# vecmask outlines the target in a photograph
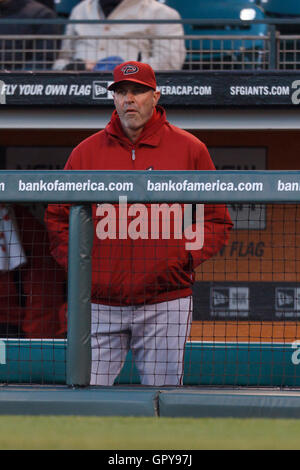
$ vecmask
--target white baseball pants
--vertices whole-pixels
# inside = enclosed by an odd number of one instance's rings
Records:
[[[111,386],[120,372],[130,348],[140,377],[141,384],[145,385],[160,386],[169,385],[176,386],[182,384],[183,372],[184,351],[186,340],[190,333],[192,310],[192,296],[151,305],[123,307],[108,306],[100,304],[92,304],[92,328],[91,335],[92,357],[91,385],[102,385]]]

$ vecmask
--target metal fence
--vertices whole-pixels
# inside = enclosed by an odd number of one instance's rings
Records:
[[[279,35],[277,39],[278,44],[276,49],[277,55],[277,59],[276,61],[278,69],[285,70],[300,70],[300,36],[293,35],[287,36],[289,35]]]
[[[51,70],[60,71],[75,71],[92,70],[98,62],[98,53],[101,49],[101,56],[110,57],[102,66],[102,70],[111,70],[118,62],[115,50],[118,42],[122,40],[122,47],[127,57],[132,57],[133,61],[139,58],[135,51],[145,48],[145,42],[147,49],[156,48],[155,70],[178,70],[182,69],[195,70],[262,69],[269,69],[269,40],[267,36],[259,38],[259,47],[255,37],[248,37],[224,36],[220,39],[216,36],[184,36],[186,51],[181,60],[172,60],[172,55],[181,54],[183,37],[163,36],[154,38],[150,36],[125,38],[121,36],[106,36],[100,38],[96,36],[20,36],[11,38],[7,36],[0,36],[0,68],[12,71],[22,71],[26,70],[41,71]],[[165,59],[167,55],[169,59],[167,64]],[[65,41],[66,45],[61,48]],[[147,57],[151,59],[151,54]]]
[[[206,34],[207,28],[205,20],[194,20],[205,25],[205,34],[201,34],[178,36],[155,36],[147,34],[109,35],[71,35],[67,34],[53,35],[0,35],[0,70],[15,71],[74,71],[93,70],[99,59],[103,59],[98,68],[103,71],[112,70],[114,65],[118,64],[118,57],[120,53],[125,60],[141,60],[150,63],[156,71],[191,70],[300,70],[300,35],[281,34],[275,24],[268,23],[266,34],[243,34],[248,31],[244,24],[238,29],[236,21],[227,21],[222,34]],[[59,25],[63,28],[68,21],[59,21]],[[0,26],[5,21],[0,19]]]

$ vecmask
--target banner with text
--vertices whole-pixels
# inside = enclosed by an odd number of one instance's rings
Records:
[[[300,104],[300,75],[294,72],[251,72],[189,72],[183,71],[179,72],[163,72],[157,73],[158,88],[161,93],[160,104],[174,106],[250,106],[296,106]],[[111,105],[113,101],[113,94],[106,89],[112,81],[111,74],[103,73],[0,73],[0,105],[19,105],[26,106],[43,105],[74,106],[98,106]]]

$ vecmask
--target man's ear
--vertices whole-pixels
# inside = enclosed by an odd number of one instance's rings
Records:
[[[154,94],[155,105],[157,104],[159,100],[161,95],[160,91],[156,90],[155,89]]]

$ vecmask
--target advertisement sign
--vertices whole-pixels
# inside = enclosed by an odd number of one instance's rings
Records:
[[[296,283],[290,282],[224,282],[196,282],[194,286],[194,309],[193,320],[216,321],[218,320],[223,321],[245,320],[250,321],[298,321],[300,317],[300,289]]]
[[[180,71],[176,72],[157,72],[158,89],[161,93],[161,104],[165,105],[206,107],[204,106],[224,107],[283,106],[294,107],[300,105],[300,82],[299,75],[294,72],[259,71],[250,73],[241,71],[215,72],[201,72]],[[34,106],[40,105],[59,106],[99,106],[112,105],[113,94],[106,89],[112,82],[112,75],[108,73],[85,72],[77,73],[46,73],[0,73],[0,105],[11,105]]]

